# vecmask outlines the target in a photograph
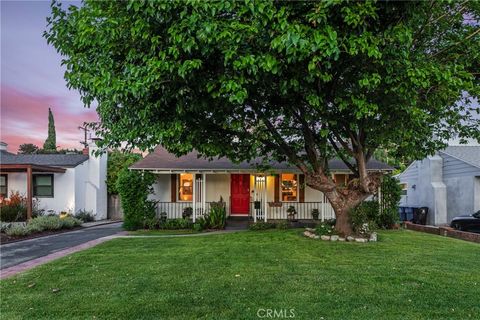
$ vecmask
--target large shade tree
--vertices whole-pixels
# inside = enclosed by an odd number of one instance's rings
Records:
[[[386,149],[393,155],[417,158],[433,153],[453,137],[479,137],[478,105],[474,104],[479,94],[480,2],[339,2],[223,1],[219,2],[187,1],[158,2],[154,1],[85,1],[81,7],[64,8],[53,2],[46,38],[64,57],[67,85],[79,91],[85,104],[97,103],[101,122],[93,127],[103,138],[102,145],[113,147],[126,146],[148,149],[160,144],[178,156],[196,148],[204,156],[226,156],[235,161],[249,160],[258,157],[291,162],[304,173],[306,185],[325,193],[336,213],[338,230],[346,234],[352,233],[347,211],[376,191],[381,179],[379,173],[367,171],[367,163],[376,149]],[[357,177],[346,186],[336,186],[329,173],[328,158],[340,157]]]

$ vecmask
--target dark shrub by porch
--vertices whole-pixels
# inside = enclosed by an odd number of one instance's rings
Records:
[[[117,189],[118,189],[124,211],[124,220],[123,227],[128,230],[135,230],[143,227],[146,221],[154,217],[155,213],[155,206],[150,199],[148,201],[148,196],[152,191],[152,185],[155,180],[155,176],[148,172],[143,172],[131,171],[124,169],[119,174],[117,182]]]

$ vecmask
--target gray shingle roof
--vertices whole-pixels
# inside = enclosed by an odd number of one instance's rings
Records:
[[[439,153],[444,153],[467,163],[473,166],[480,168],[480,146],[465,145],[463,146],[450,146],[443,150]]]
[[[205,158],[198,158],[198,152],[192,152],[178,158],[174,155],[169,153],[163,148],[158,145],[155,150],[142,159],[130,166],[131,169],[174,170],[256,170],[258,164],[262,164],[260,160],[249,162],[244,162],[236,164],[226,158],[215,159],[211,161]],[[377,160],[373,159],[367,163],[367,169],[372,170],[384,170],[389,171],[394,169],[386,164]],[[349,170],[347,166],[339,159],[333,159],[329,161],[330,170],[335,171],[340,171]],[[271,168],[277,170],[297,170],[296,168],[286,163],[280,163],[273,160],[270,164]]]
[[[49,166],[64,167],[75,167],[80,164],[89,159],[89,155],[77,154],[17,154],[19,155],[0,153],[0,164],[28,164]]]

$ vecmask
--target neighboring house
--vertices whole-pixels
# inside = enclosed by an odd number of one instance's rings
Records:
[[[403,195],[401,201],[401,206],[416,207],[429,207],[428,223],[434,225],[440,225],[448,223],[456,216],[474,213],[480,209],[480,145],[459,145],[457,146],[450,146],[433,156],[413,162],[405,171],[398,176],[403,189]]]
[[[215,202],[222,198],[225,203],[228,215],[250,217],[255,221],[273,219],[287,219],[287,209],[292,206],[297,211],[296,219],[312,219],[312,209],[319,210],[321,220],[335,217],[333,210],[323,193],[306,186],[304,182],[304,175],[296,168],[285,163],[271,162],[269,171],[261,171],[257,170],[256,162],[235,164],[225,158],[210,161],[204,158],[198,158],[197,153],[193,152],[178,158],[171,154],[161,147],[157,147],[154,151],[131,166],[130,170],[148,171],[158,175],[151,198],[158,201],[157,214],[166,213],[169,219],[182,217],[182,211],[189,206],[194,210],[194,219],[208,210],[211,202]],[[351,172],[341,160],[331,160],[329,164],[333,178],[337,184],[347,184],[351,176]],[[367,165],[368,170],[375,171],[390,172],[393,168],[381,162],[373,159]]]
[[[96,147],[92,142],[89,148],[84,149],[83,154],[12,154],[7,151],[7,146],[3,141],[0,145],[0,195],[6,199],[11,193],[17,191],[28,198],[29,194],[27,184],[31,185],[31,197],[38,202],[39,209],[51,210],[58,214],[62,211],[72,213],[82,209],[93,212],[96,220],[107,219],[107,193],[106,184],[107,154],[97,157],[92,154]]]

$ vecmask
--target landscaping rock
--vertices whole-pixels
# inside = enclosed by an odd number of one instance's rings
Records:
[[[320,239],[320,236],[316,235],[313,237],[316,239]]]
[[[376,242],[377,240],[377,234],[378,233],[374,232],[370,235],[369,241],[372,242]]]
[[[347,236],[346,240],[350,242],[356,241],[354,240],[356,239],[352,236]]]
[[[324,235],[322,235],[321,238],[322,240],[329,241],[330,240],[330,236]]]
[[[305,228],[305,230],[313,233],[315,232],[315,229],[311,228]]]
[[[346,238],[342,237],[340,237],[339,236],[338,241],[343,242],[347,241],[346,240]]]
[[[338,235],[333,235],[330,237],[330,241],[338,241],[339,237]]]
[[[365,243],[368,242],[368,239],[362,238],[355,238],[355,242]]]

